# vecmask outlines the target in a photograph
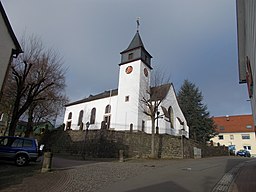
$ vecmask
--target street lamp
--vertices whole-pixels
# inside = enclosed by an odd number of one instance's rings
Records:
[[[184,157],[184,149],[183,136],[185,129],[184,128],[184,124],[181,124],[182,128],[180,129],[181,143],[181,156],[182,160]]]
[[[157,113],[157,118],[156,116],[157,121],[156,132],[156,134],[159,134],[159,131],[158,120],[160,112],[158,110]]]

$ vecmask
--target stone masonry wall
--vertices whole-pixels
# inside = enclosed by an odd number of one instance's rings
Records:
[[[54,131],[46,135],[41,142],[45,144],[46,148],[50,149],[54,153],[58,153],[74,155],[82,155],[85,157],[113,157],[117,158],[119,150],[124,150],[124,154],[126,158],[133,157],[141,157],[145,158],[150,156],[151,150],[151,135],[141,132],[125,132],[105,130],[76,131],[60,131]],[[228,155],[228,149],[222,146],[217,147],[215,146],[208,146],[200,144],[192,140],[184,138],[167,135],[155,135],[155,151],[159,158],[183,158],[194,158],[194,147],[201,149],[202,157]]]

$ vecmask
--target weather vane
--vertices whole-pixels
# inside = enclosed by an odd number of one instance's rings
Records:
[[[137,17],[137,21],[136,19],[137,25],[137,32],[139,32],[139,28],[140,22],[139,23],[140,17]]]

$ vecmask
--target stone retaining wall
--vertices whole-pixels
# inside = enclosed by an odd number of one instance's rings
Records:
[[[53,153],[58,153],[76,155],[81,155],[85,157],[113,157],[117,158],[119,150],[124,150],[124,154],[125,158],[134,157],[149,157],[151,152],[151,135],[143,132],[126,132],[106,130],[75,131],[74,130],[64,131],[58,130],[60,131],[54,131],[45,135],[41,142],[45,144],[46,148],[50,148]],[[220,146],[208,146],[200,144],[192,140],[184,138],[168,135],[155,135],[155,151],[159,158],[183,158],[194,158],[194,147],[201,149],[202,157],[228,155],[228,151],[226,147]]]

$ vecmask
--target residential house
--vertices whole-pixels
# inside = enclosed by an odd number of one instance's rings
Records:
[[[256,20],[256,0],[236,0],[237,10],[237,26],[238,48],[238,55],[239,77],[239,83],[246,83],[248,88],[248,93],[251,103],[252,110],[252,114],[254,119],[254,123],[256,126],[256,93],[254,84],[256,81],[256,24],[255,26]]]
[[[54,129],[54,127],[51,122],[47,121],[43,121],[45,122],[41,122],[33,123],[33,134],[36,135],[40,135],[44,133],[46,132],[44,131],[50,131]],[[27,125],[27,122],[25,121],[19,121],[16,128],[15,132],[15,136],[24,136],[25,134],[26,129]],[[2,130],[2,132],[0,132],[0,136],[4,134],[5,129],[0,127],[0,130]]]
[[[219,134],[215,136],[215,137],[211,139],[214,143],[218,143],[222,145],[228,146],[235,149],[235,151],[237,151],[241,149],[245,149],[249,151],[252,155],[256,156],[256,145],[255,128],[254,124],[253,117],[252,115],[237,115],[235,116],[227,116],[213,117],[214,122],[217,126],[216,130]]]

